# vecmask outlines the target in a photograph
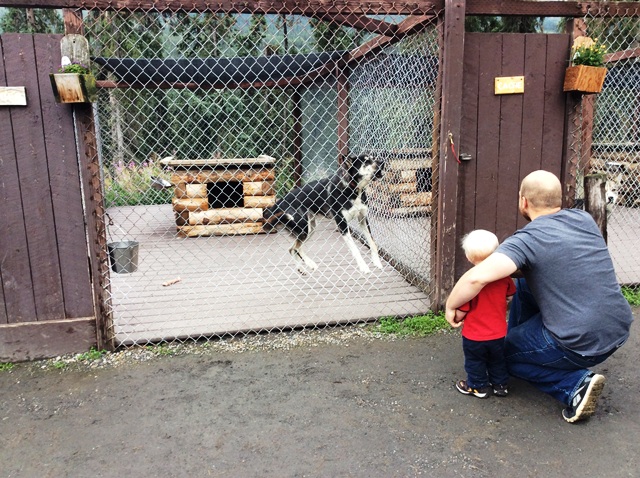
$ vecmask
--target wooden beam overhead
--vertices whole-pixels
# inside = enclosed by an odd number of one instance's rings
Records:
[[[325,14],[336,15],[346,15],[353,13],[360,15],[381,15],[388,14],[401,15],[437,12],[444,7],[444,0],[372,0],[365,2],[357,0],[345,0],[338,2],[322,0],[245,0],[241,1],[223,0],[213,2],[208,0],[80,0],[0,0],[0,7],[45,8],[71,8],[109,10],[150,11],[177,11],[196,12],[298,14],[312,17]]]
[[[640,3],[636,2],[587,2],[565,1],[542,1],[520,0],[466,0],[466,16],[534,16],[557,17],[580,17],[590,12],[602,16],[610,17],[615,16],[640,16]]]
[[[336,3],[323,0],[222,0],[215,2],[207,0],[27,0],[0,0],[0,7],[39,8],[56,8],[145,11],[169,11],[247,13],[296,14],[314,17],[321,15],[341,15],[348,18],[349,14],[366,15],[417,15],[434,13],[438,14],[445,9],[445,0],[370,0],[363,2],[356,0],[344,0]],[[493,0],[466,0],[466,16],[485,16],[489,15],[514,16],[580,17],[590,12],[604,17],[623,16],[640,16],[640,2],[590,2],[566,1]]]
[[[383,35],[393,35],[397,29],[397,25],[383,21],[367,17],[363,15],[351,14],[344,15],[324,14],[320,14],[316,15],[313,15],[313,17],[326,22],[334,23],[336,24]]]
[[[369,54],[376,52],[388,45],[396,43],[406,36],[416,33],[430,22],[435,21],[436,15],[423,15],[421,16],[412,16],[407,18],[400,23],[394,35],[390,37],[382,35],[374,38],[348,53],[345,59],[350,62]]]

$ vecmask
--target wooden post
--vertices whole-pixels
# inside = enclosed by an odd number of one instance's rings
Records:
[[[348,147],[349,135],[348,137],[349,126],[348,115],[349,105],[348,98],[349,92],[348,77],[345,71],[347,67],[343,63],[339,63],[336,67],[337,85],[337,136],[338,162],[341,163],[343,157],[349,154]]]
[[[110,305],[109,260],[107,250],[107,242],[103,190],[98,155],[97,138],[92,104],[77,103],[73,105],[75,117],[76,136],[78,140],[78,153],[80,168],[81,180],[83,184],[85,211],[85,219],[87,223],[89,254],[89,263],[92,279],[96,319],[96,337],[98,349],[114,350],[115,345],[111,331],[113,326]],[[63,9],[63,15],[66,35],[80,35],[84,33],[81,10]]]
[[[606,243],[607,241],[607,211],[606,207],[607,203],[606,198],[606,173],[593,174],[586,175],[584,179],[585,201],[585,209],[593,217],[601,232]]]
[[[447,297],[455,283],[455,253],[459,240],[457,229],[458,210],[459,166],[450,149],[450,133],[456,143],[460,143],[463,83],[465,0],[445,0],[445,6],[441,70],[442,83],[440,114],[441,121],[440,125],[439,146],[438,183],[437,211],[435,216],[437,221],[435,243],[435,262],[432,267],[434,290],[432,301],[432,310],[439,310],[443,308]]]

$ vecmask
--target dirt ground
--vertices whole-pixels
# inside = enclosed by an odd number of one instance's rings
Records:
[[[640,469],[640,358],[637,319],[629,343],[597,369],[608,378],[597,412],[590,420],[572,425],[561,420],[561,405],[521,381],[512,381],[510,397],[483,400],[458,394],[452,387],[455,379],[464,377],[461,341],[456,332],[427,338],[391,340],[357,336],[343,343],[314,343],[291,348],[185,354],[92,369],[62,371],[24,365],[0,373],[0,477],[118,477],[122,476],[193,477],[402,477],[423,476],[446,477],[637,477]]]

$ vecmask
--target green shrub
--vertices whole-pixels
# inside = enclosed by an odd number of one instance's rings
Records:
[[[152,188],[152,177],[157,177],[169,181],[169,173],[163,170],[160,165],[151,162],[144,162],[139,165],[132,161],[126,165],[122,162],[115,164],[105,176],[105,199],[107,207],[163,204],[169,204],[173,195],[173,189],[157,190]]]

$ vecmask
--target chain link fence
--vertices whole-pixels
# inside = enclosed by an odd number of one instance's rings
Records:
[[[424,18],[411,35],[393,35],[408,16],[377,16],[368,24],[342,25],[300,15],[167,12],[138,13],[88,10],[82,18],[94,63],[100,66],[98,80],[115,87],[102,89],[95,107],[111,263],[109,286],[114,338],[121,345],[174,340],[196,340],[218,335],[362,322],[387,316],[402,317],[429,312],[432,174],[432,136],[438,64],[438,36],[434,17]],[[357,249],[372,271],[363,274],[332,219],[319,218],[315,233],[303,247],[319,268],[300,272],[289,251],[294,239],[283,230],[266,234],[262,212],[294,188],[347,171],[344,156],[367,154],[384,162],[384,176],[367,187],[370,231],[381,252],[383,269],[373,266],[360,224],[350,223]]]
[[[81,15],[101,89],[94,109],[110,258],[106,292],[113,323],[108,333],[121,345],[178,340],[199,340],[213,336],[362,322],[386,316],[403,317],[429,312],[431,285],[431,199],[439,187],[431,166],[436,113],[439,33],[435,23],[438,12],[368,15],[354,3],[340,4],[341,12],[330,20],[321,13],[236,14],[219,12],[173,11],[136,12],[87,8]],[[583,198],[582,178],[591,171],[607,173],[608,241],[620,283],[636,290],[640,283],[639,232],[640,224],[638,64],[639,12],[611,18],[593,4],[584,17],[585,33],[606,45],[608,73],[602,94],[585,96],[572,116],[570,143],[576,174],[576,198]],[[262,211],[293,189],[344,171],[343,155],[366,153],[385,162],[385,175],[367,188],[370,229],[383,259],[383,270],[374,266],[359,223],[350,224],[357,248],[372,272],[364,275],[332,219],[322,218],[304,250],[319,268],[301,274],[289,250],[294,240],[284,231],[266,233]],[[49,13],[50,31],[58,31]]]
[[[585,15],[586,35],[597,40],[606,47],[605,65],[609,68],[601,94],[583,97],[576,125],[579,131],[577,138],[584,138],[592,129],[592,140],[581,144],[581,154],[589,160],[583,161],[584,173],[607,173],[606,198],[608,202],[607,233],[608,245],[612,255],[619,283],[637,291],[640,284],[640,63],[640,7],[634,12],[627,12],[629,16],[605,17],[606,11],[594,7]]]

